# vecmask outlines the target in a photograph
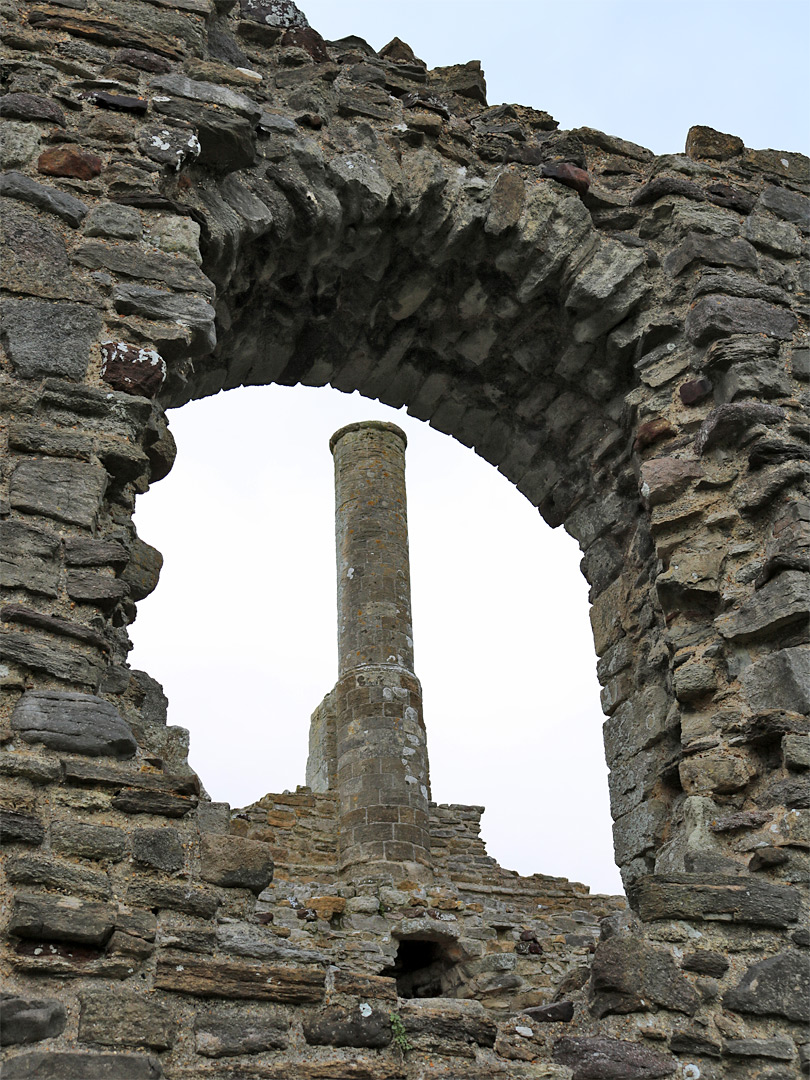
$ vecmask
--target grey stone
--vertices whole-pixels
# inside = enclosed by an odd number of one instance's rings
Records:
[[[26,166],[36,155],[39,150],[41,134],[38,128],[32,123],[19,122],[12,120],[7,120],[0,128],[0,168],[5,169],[14,169]]]
[[[391,1022],[387,1013],[368,1007],[366,1011],[359,1005],[352,1008],[332,1006],[305,1019],[303,1030],[306,1041],[309,1045],[382,1049],[391,1043],[393,1036]]]
[[[723,995],[723,1006],[733,1011],[760,1016],[776,1015],[800,1023],[810,1023],[810,966],[806,954],[798,951],[777,954],[750,965],[739,983]]]
[[[62,1003],[53,999],[28,999],[13,993],[0,993],[0,1045],[27,1044],[58,1036],[66,1027],[66,1010]]]
[[[0,572],[4,586],[9,589],[23,588],[30,592],[51,596],[57,596],[60,568],[55,559],[59,551],[60,540],[56,534],[16,521],[3,521],[0,525]]]
[[[101,237],[126,240],[140,240],[142,235],[142,226],[141,215],[137,208],[113,203],[100,203],[93,207],[85,220],[83,230],[84,234],[89,237]]]
[[[743,669],[740,679],[745,699],[753,710],[782,709],[799,713],[810,713],[810,654],[805,647],[794,647],[771,653]]]
[[[72,255],[73,261],[90,269],[105,269],[124,276],[165,282],[172,289],[182,292],[201,292],[210,299],[215,291],[213,285],[195,264],[178,256],[172,256],[157,252],[144,251],[139,245],[123,243],[108,244],[101,240],[89,240],[75,249]]]
[[[753,426],[776,426],[785,419],[785,411],[777,406],[759,402],[742,402],[722,405],[711,412],[701,426],[695,439],[695,449],[699,455],[716,446],[739,445]]]
[[[153,107],[157,113],[188,124],[196,133],[200,148],[195,163],[221,174],[249,168],[255,164],[257,155],[256,121],[219,110],[216,106],[206,107],[184,99],[171,98],[167,100],[153,99]]]
[[[155,982],[157,988],[204,997],[216,996],[223,998],[266,1000],[290,1004],[322,1001],[325,990],[325,972],[316,968],[305,969],[218,958],[198,958],[184,954],[179,962],[170,956],[158,958]]]
[[[152,879],[142,878],[133,881],[128,890],[127,902],[149,908],[165,908],[181,912],[204,919],[211,919],[216,912],[221,899],[216,895],[198,887]]]
[[[66,127],[64,112],[57,103],[48,97],[24,92],[11,92],[3,95],[0,99],[0,116],[26,121],[37,121]]]
[[[183,255],[199,266],[203,262],[199,247],[200,239],[200,224],[188,217],[164,215],[152,215],[147,224],[148,239],[163,251]]]
[[[681,966],[686,970],[714,978],[722,978],[730,966],[727,957],[721,953],[715,952],[708,949],[702,949],[685,954]]]
[[[752,878],[733,875],[696,874],[649,875],[635,884],[632,891],[634,906],[642,920],[669,919],[703,920],[721,916],[733,922],[783,928],[796,922],[799,916],[799,894],[791,886],[775,885]]]
[[[0,844],[4,845],[16,843],[39,847],[44,838],[44,829],[40,821],[32,814],[0,807]]]
[[[245,19],[271,27],[277,27],[286,29],[305,28],[309,26],[306,16],[291,0],[239,0],[241,17]]]
[[[191,354],[209,352],[216,345],[215,314],[213,307],[201,298],[177,296],[171,293],[145,286],[121,284],[114,288],[114,299],[116,310],[123,314],[134,314],[149,319],[174,321],[189,328],[192,333],[190,348]]]
[[[810,808],[810,777],[804,776],[797,777],[793,776],[768,785],[763,792],[756,797],[757,805],[768,808],[783,806],[796,809],[805,809]]]
[[[761,1057],[770,1059],[790,1061],[794,1059],[796,1052],[794,1044],[787,1039],[776,1037],[772,1038],[762,1038],[730,1039],[724,1042],[723,1048],[726,1055],[741,1057]]]
[[[755,361],[748,363],[740,363],[721,377],[718,381],[715,397],[721,403],[731,402],[740,397],[763,399],[788,396],[790,392],[789,379],[787,373],[777,361]]]
[[[564,1037],[555,1043],[553,1049],[553,1060],[573,1069],[573,1080],[655,1080],[673,1075],[678,1064],[676,1059],[647,1048],[642,1044],[602,1036]]]
[[[111,904],[88,901],[68,896],[57,897],[29,894],[17,894],[14,898],[12,914],[8,929],[9,933],[26,939],[70,942],[91,946],[103,946],[112,934],[116,919],[116,910]]]
[[[673,276],[677,276],[694,263],[698,262],[716,266],[729,266],[757,270],[758,263],[755,250],[746,240],[712,236],[699,233],[690,233],[685,240],[666,257],[663,264],[666,272]]]
[[[132,541],[128,562],[122,574],[122,579],[128,587],[132,599],[137,602],[151,594],[157,586],[163,563],[163,556],[157,549],[147,544],[136,536]]]
[[[745,234],[748,240],[758,247],[782,257],[795,257],[801,254],[802,248],[801,236],[795,226],[784,222],[777,221],[769,215],[755,212],[746,219]]]
[[[107,609],[113,606],[130,593],[126,583],[107,573],[88,570],[71,570],[66,574],[66,590],[71,600],[86,603],[91,603]]]
[[[54,188],[36,182],[18,171],[13,170],[0,174],[0,196],[25,202],[37,208],[54,214],[73,228],[78,228],[88,211],[88,207],[73,196]]]
[[[151,814],[173,818],[183,817],[194,809],[198,803],[195,795],[190,797],[157,790],[144,790],[131,787],[122,789],[112,800],[113,808],[127,814]]]
[[[138,829],[132,833],[132,857],[138,862],[156,869],[172,872],[181,869],[184,864],[184,852],[180,837],[176,830],[164,827],[157,829]]]
[[[117,1047],[146,1047],[160,1051],[169,1049],[177,1039],[178,1025],[176,1019],[168,1005],[157,997],[124,990],[90,989],[81,991],[81,1013],[79,1025],[79,1038],[83,1043]]]
[[[28,691],[19,700],[12,714],[11,725],[26,742],[39,742],[54,749],[93,756],[132,757],[136,749],[136,742],[129,727],[114,707],[102,699],[88,694],[51,691]]]
[[[44,671],[62,680],[96,689],[101,676],[101,667],[67,645],[56,644],[34,632],[1,631],[0,636],[0,654],[7,660],[36,671]]]
[[[10,292],[26,296],[57,300],[83,301],[98,304],[98,294],[77,278],[70,268],[65,241],[58,227],[29,207],[15,202],[7,202],[0,217],[0,235],[3,255],[0,259],[0,285]]]
[[[41,515],[90,529],[94,526],[107,483],[107,473],[103,468],[90,464],[55,459],[45,460],[21,460],[12,473],[9,500],[14,509]]]
[[[406,999],[400,1001],[399,1012],[408,1040],[416,1051],[447,1054],[451,1052],[455,1055],[471,1058],[475,1057],[475,1047],[493,1047],[498,1029],[479,1001],[438,998]],[[494,988],[503,983],[508,987],[515,986],[517,981],[514,976],[493,976],[491,983]]]
[[[231,835],[203,834],[201,842],[201,877],[205,880],[224,887],[235,888],[246,888],[258,894],[273,880],[273,862],[270,844]]]
[[[783,738],[783,757],[786,767],[793,770],[801,770],[810,769],[810,735],[787,734]]]
[[[127,836],[123,829],[113,826],[65,821],[58,821],[51,824],[51,846],[54,851],[94,860],[109,859],[119,861],[124,857],[127,849]]]
[[[649,1010],[656,1005],[693,1016],[700,1004],[699,997],[686,978],[679,972],[671,955],[665,951],[629,937],[614,937],[598,945],[592,962],[590,1011],[598,1018],[613,1013],[619,1014]]]
[[[152,1056],[126,1054],[51,1051],[22,1054],[4,1062],[4,1080],[162,1080],[164,1073],[159,1060]]]
[[[758,200],[760,206],[774,213],[783,219],[789,221],[806,229],[810,228],[810,199],[796,192],[775,185],[765,186]]]
[[[210,103],[222,108],[226,108],[255,122],[259,120],[261,109],[255,101],[226,87],[212,83],[192,80],[179,73],[172,73],[159,76],[151,81],[150,89],[175,95],[199,102]]]
[[[65,537],[64,542],[65,560],[68,566],[112,566],[116,568],[123,568],[129,557],[127,551],[122,544],[117,541],[92,539],[87,537]]]
[[[112,896],[110,880],[106,872],[91,869],[81,865],[61,860],[54,859],[45,854],[38,853],[6,859],[5,869],[8,881],[14,884],[22,884],[64,890],[74,894],[106,900]]]
[[[707,344],[716,339],[736,334],[763,334],[779,340],[789,340],[797,325],[796,317],[790,312],[756,299],[716,296],[711,296],[698,301],[690,310],[686,320],[686,331],[688,339],[698,345]]]
[[[743,643],[774,635],[786,627],[805,622],[810,614],[810,591],[808,587],[808,576],[800,571],[785,571],[769,581],[748,600],[735,609],[716,618],[714,624],[725,639],[738,643]]]
[[[196,1017],[195,1024],[196,1050],[198,1054],[211,1059],[245,1054],[254,1054],[273,1049],[286,1049],[289,1044],[289,1019],[282,1013],[271,1008],[255,1006],[246,1007],[236,1006],[232,1008],[222,1008],[207,1010]]]
[[[102,324],[99,314],[95,309],[81,304],[30,299],[8,299],[4,301],[0,329],[11,361],[21,378],[36,378],[45,375],[54,375],[79,380],[84,377],[89,360],[90,347],[100,334]]]

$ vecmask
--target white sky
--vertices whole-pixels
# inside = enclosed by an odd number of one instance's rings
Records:
[[[353,419],[391,418],[408,432],[408,486],[416,667],[423,684],[434,799],[487,805],[483,834],[491,854],[509,869],[560,875],[589,884],[593,891],[621,891],[613,857],[595,661],[587,615],[587,586],[579,573],[577,544],[560,529],[553,532],[500,474],[471,451],[405,414],[334,390],[272,387],[228,392],[170,413],[180,452],[173,472],[138,501],[138,533],[165,554],[159,590],[140,604],[129,662],[161,680],[171,701],[169,721],[191,729],[191,761],[212,797],[239,806],[304,782],[309,714],[336,680],[336,652],[332,464],[327,441],[334,430]],[[589,125],[642,144],[659,153],[682,152],[688,127],[702,123],[742,137],[749,147],[808,151],[806,80],[810,19],[808,0],[720,0],[557,2],[410,0],[405,4],[313,0],[302,4],[311,24],[329,39],[357,33],[379,49],[396,34],[432,67],[480,58],[487,75],[489,103],[517,102],[549,111],[566,128]]]

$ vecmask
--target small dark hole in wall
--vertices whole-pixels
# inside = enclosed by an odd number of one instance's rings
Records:
[[[454,977],[456,965],[455,960],[450,956],[446,945],[441,942],[417,939],[402,939],[400,943],[394,964],[381,973],[386,976],[396,978],[398,995],[403,998],[455,997],[453,990],[458,980]]]

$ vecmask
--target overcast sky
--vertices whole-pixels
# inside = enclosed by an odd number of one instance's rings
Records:
[[[272,387],[230,391],[169,414],[180,450],[174,471],[138,501],[139,534],[166,556],[160,587],[139,608],[130,663],[161,680],[170,698],[170,722],[191,730],[191,761],[212,797],[239,806],[304,782],[309,715],[337,678],[332,463],[327,441],[335,429],[357,419],[390,418],[406,430],[416,672],[422,679],[434,800],[487,805],[483,830],[491,854],[509,869],[567,876],[600,891],[621,891],[613,856],[595,662],[577,544],[560,529],[553,531],[498,472],[466,448],[402,413],[334,390]],[[739,136],[751,147],[808,151],[807,72],[810,8],[806,0],[580,1],[571,3],[411,0],[406,4],[318,0],[302,4],[311,24],[329,39],[356,33],[378,49],[398,35],[431,67],[480,59],[486,72],[489,103],[516,102],[547,110],[566,128],[592,126],[664,153],[682,152],[689,126],[702,123]]]

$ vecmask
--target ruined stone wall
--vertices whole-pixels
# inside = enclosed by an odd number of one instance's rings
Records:
[[[18,4],[2,2],[2,304],[0,390],[6,424],[2,484],[2,884],[4,1076],[378,1078],[799,1077],[808,1065],[808,635],[807,159],[795,153],[745,148],[737,138],[693,127],[684,154],[662,155],[590,128],[561,132],[549,114],[515,105],[489,107],[478,63],[430,71],[399,41],[378,54],[359,38],[325,43],[287,0]],[[175,453],[164,410],[224,388],[267,383],[329,385],[401,406],[473,448],[581,545],[599,663],[616,853],[631,906],[540,875],[525,880],[493,867],[474,839],[473,809],[431,808],[441,881],[337,886],[331,797],[302,790],[235,813],[209,801],[186,761],[186,733],[166,724],[165,699],[152,679],[127,667],[127,626],[158,579],[161,558],[133,529],[134,498],[169,472]]]

